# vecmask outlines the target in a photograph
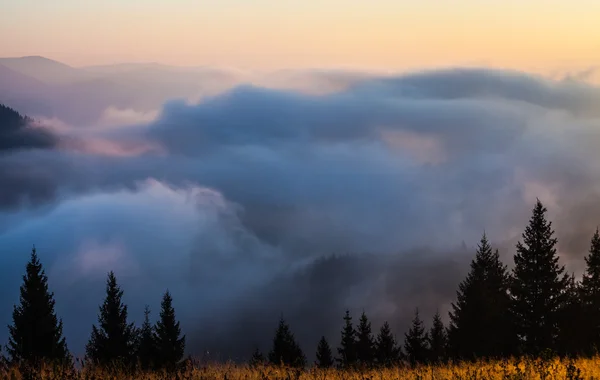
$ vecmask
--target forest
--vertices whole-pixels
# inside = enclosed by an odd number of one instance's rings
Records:
[[[316,361],[308,363],[305,352],[311,347],[299,347],[292,328],[282,316],[274,330],[271,350],[265,353],[255,349],[247,363],[208,363],[214,365],[245,366],[249,369],[280,367],[295,371],[297,377],[306,370],[367,371],[414,371],[420,368],[431,368],[479,363],[475,368],[482,370],[491,363],[512,363],[514,372],[525,371],[523,363],[541,361],[547,364],[557,360],[571,376],[580,376],[582,370],[575,366],[574,360],[595,360],[600,342],[600,234],[598,229],[591,238],[589,253],[585,258],[586,268],[580,282],[560,264],[556,248],[557,240],[545,206],[538,199],[516,249],[512,271],[501,261],[498,250],[493,248],[484,232],[465,280],[460,283],[449,316],[449,325],[445,326],[439,312],[433,318],[430,329],[426,329],[417,307],[410,327],[402,339],[398,339],[386,321],[378,330],[372,327],[365,310],[356,323],[348,310],[344,313],[339,342],[329,342],[323,337],[315,343]],[[113,271],[107,275],[105,300],[99,307],[97,323],[92,326],[84,358],[74,358],[69,351],[63,332],[62,320],[54,311],[54,295],[48,287],[48,279],[34,246],[20,289],[20,304],[14,306],[13,322],[9,327],[9,337],[2,360],[2,372],[15,371],[39,378],[42,368],[60,368],[60,376],[81,376],[92,368],[103,371],[117,368],[124,373],[161,373],[167,376],[198,369],[199,363],[195,358],[185,355],[185,336],[182,332],[172,303],[173,299],[168,289],[163,295],[159,319],[154,325],[150,323],[148,306],[143,324],[138,327],[128,321],[128,308],[122,301],[123,292]]]

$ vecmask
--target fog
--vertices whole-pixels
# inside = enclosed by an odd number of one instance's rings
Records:
[[[173,293],[175,306],[188,340],[189,353],[217,358],[245,358],[257,347],[267,351],[280,314],[286,318],[310,358],[323,333],[336,345],[346,307],[356,316],[365,309],[376,326],[387,319],[400,339],[417,306],[428,319],[437,309],[445,316],[484,229],[508,265],[536,198],[545,202],[559,239],[559,253],[570,271],[580,272],[589,241],[600,219],[600,129],[600,88],[577,78],[548,79],[525,73],[480,69],[446,69],[384,76],[366,73],[326,72],[282,73],[251,79],[238,73],[235,81],[202,72],[213,79],[211,90],[194,99],[191,93],[202,93],[201,84],[188,93],[178,88],[172,96],[161,94],[144,107],[111,95],[105,103],[78,93],[76,105],[89,103],[99,113],[71,113],[67,104],[47,112],[39,106],[46,98],[19,94],[19,100],[5,104],[32,115],[56,143],[39,146],[22,145],[0,155],[0,244],[4,252],[0,259],[0,323],[8,325],[29,251],[34,243],[49,275],[70,348],[80,355],[102,301],[106,271],[115,270],[136,324],[142,321],[144,304],[149,304],[157,316],[161,293],[168,288]],[[86,73],[117,73],[125,84],[132,68],[87,68]],[[3,99],[15,98],[16,91],[2,93]]]

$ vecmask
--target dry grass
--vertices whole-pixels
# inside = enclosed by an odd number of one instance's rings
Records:
[[[190,368],[176,375],[163,373],[146,373],[128,374],[124,372],[113,372],[96,369],[86,368],[71,374],[46,368],[32,376],[26,377],[16,369],[6,369],[0,372],[0,378],[14,380],[20,379],[55,380],[71,379],[84,380],[116,379],[133,380],[164,380],[168,379],[189,380],[201,379],[212,380],[264,380],[268,379],[291,380],[376,380],[380,379],[417,380],[439,380],[462,379],[467,380],[502,379],[576,380],[583,379],[600,379],[600,357],[591,359],[565,360],[555,359],[551,360],[512,360],[451,365],[425,366],[413,369],[404,367],[356,371],[308,369],[304,371],[300,370],[272,367],[264,367],[252,368],[230,364],[201,366]]]

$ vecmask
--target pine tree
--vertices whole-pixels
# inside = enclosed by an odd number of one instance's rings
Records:
[[[185,349],[185,335],[181,336],[180,324],[176,319],[175,311],[172,305],[172,297],[168,289],[163,296],[161,306],[160,317],[156,324],[154,340],[155,340],[158,360],[156,364],[161,368],[171,371],[176,369],[177,365],[182,361]]]
[[[581,284],[575,281],[575,276],[571,274],[565,293],[565,299],[559,312],[560,321],[559,319],[558,349],[558,353],[564,356],[580,356],[584,354],[593,354],[590,338],[591,334],[585,313],[584,304],[582,300],[582,293]]]
[[[134,361],[135,338],[136,332],[133,324],[127,323],[127,306],[122,303],[123,290],[118,286],[115,274],[111,271],[108,275],[106,286],[106,297],[99,309],[98,321],[99,327],[93,325],[90,339],[86,347],[86,357],[93,362],[104,366],[111,365],[132,365]]]
[[[146,305],[144,312],[144,322],[139,330],[136,353],[141,369],[146,370],[152,369],[157,359],[157,351],[156,342],[154,338],[154,329],[150,322],[150,311],[149,306]]]
[[[23,277],[23,283],[20,288],[20,305],[14,306],[13,315],[13,323],[9,328],[9,339],[7,350],[10,360],[13,364],[38,366],[42,362],[54,362],[58,364],[70,366],[72,361],[65,339],[62,332],[63,327],[62,322],[56,315],[54,309],[55,302],[53,293],[48,290],[47,277],[34,247],[32,250],[30,260],[26,267],[26,273]]]
[[[334,363],[331,349],[329,344],[324,336],[322,336],[318,344],[316,354],[316,366],[319,368],[328,368],[332,367]]]
[[[421,364],[426,362],[428,357],[428,335],[425,331],[422,320],[420,318],[418,309],[416,309],[414,318],[413,318],[411,327],[407,333],[405,333],[405,341],[404,345],[407,358],[412,365]]]
[[[381,327],[375,342],[375,353],[377,364],[381,366],[390,367],[395,365],[399,360],[401,355],[401,351],[392,333],[387,320]]]
[[[342,368],[347,368],[351,367],[355,365],[357,361],[357,357],[356,346],[357,345],[356,332],[353,326],[352,322],[352,318],[350,314],[349,310],[347,310],[344,317],[344,327],[341,333],[341,343],[337,350],[339,356],[337,360],[339,364]]]
[[[252,355],[252,356],[249,362],[250,367],[256,368],[265,364],[266,360],[264,356],[261,351],[257,348],[256,348]]]
[[[600,235],[597,228],[591,240],[589,255],[585,257],[586,267],[582,280],[581,289],[581,294],[583,306],[583,311],[586,317],[585,322],[585,329],[588,333],[588,337],[586,340],[586,350],[588,354],[592,354],[600,352]]]
[[[433,318],[432,326],[428,335],[428,340],[430,356],[430,360],[434,363],[439,363],[445,361],[447,356],[447,341],[446,330],[440,316],[439,312],[436,312]]]
[[[0,373],[7,370],[8,366],[7,360],[2,351],[2,347],[0,345]]]
[[[555,246],[557,242],[552,227],[552,223],[545,218],[546,209],[538,199],[533,211],[531,219],[523,234],[523,243],[518,242],[516,255],[514,257],[513,279],[510,291],[513,300],[512,307],[516,325],[517,333],[521,341],[523,353],[536,355],[548,349],[556,351],[559,328],[560,311],[565,298],[565,292],[570,278],[564,272],[564,266],[560,266]]]
[[[452,303],[452,309],[450,313],[450,325],[448,331],[449,349],[452,356],[459,359],[466,359],[503,357],[515,353],[516,337],[513,326],[510,311],[511,300],[509,294],[510,278],[506,266],[501,263],[498,251],[493,251],[484,232],[478,247],[476,254],[470,265],[471,269],[466,278],[459,285],[456,303]]]
[[[285,320],[281,316],[273,341],[272,349],[269,353],[269,362],[274,365],[282,365],[296,367],[304,367],[306,364],[306,358],[300,347],[296,341],[294,336]]]
[[[370,366],[374,364],[374,341],[373,336],[371,330],[371,324],[368,319],[364,311],[363,310],[357,329],[357,339],[356,348],[357,358],[358,362],[365,366]]]

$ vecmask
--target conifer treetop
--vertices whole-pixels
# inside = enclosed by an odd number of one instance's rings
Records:
[[[331,368],[334,364],[333,357],[330,345],[324,336],[322,336],[317,346],[316,357],[317,361],[316,362],[317,367],[322,368]]]
[[[289,326],[281,315],[273,340],[273,345],[271,350],[269,353],[269,361],[275,365],[285,365],[297,367],[304,367],[306,364],[306,358],[300,347],[296,341],[294,335],[291,331]]]
[[[165,291],[161,304],[160,317],[156,324],[155,331],[155,338],[157,349],[157,353],[161,366],[169,370],[173,370],[183,358],[186,340],[185,335],[181,335],[180,323],[177,321],[174,308],[172,304],[173,299],[169,290]]]
[[[117,363],[121,365],[129,365],[133,362],[133,358],[135,346],[135,329],[133,323],[128,323],[128,308],[122,301],[123,291],[119,286],[115,275],[112,271],[107,275],[106,286],[106,296],[102,304],[99,308],[98,321],[98,326],[93,325],[90,339],[86,347],[86,357],[96,363],[103,364]]]
[[[13,324],[9,326],[9,341],[7,347],[7,351],[13,363],[25,363],[34,364],[40,361],[56,361],[68,365],[72,364],[72,360],[62,333],[62,321],[56,315],[54,310],[55,302],[53,293],[49,291],[47,277],[34,246],[31,252],[30,259],[26,266],[26,272],[23,276],[23,282],[20,288],[20,304],[14,306],[13,315]]]

